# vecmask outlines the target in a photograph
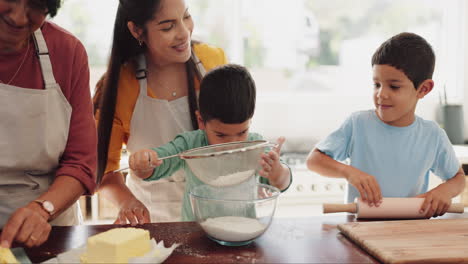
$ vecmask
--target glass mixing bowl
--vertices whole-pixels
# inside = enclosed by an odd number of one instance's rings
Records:
[[[195,187],[190,190],[190,199],[193,213],[198,223],[210,239],[215,241],[222,245],[231,246],[242,246],[250,243],[263,234],[269,226],[274,215],[277,201],[280,191],[275,187],[268,185],[256,183],[247,183],[223,188],[218,188],[207,185],[200,185]]]

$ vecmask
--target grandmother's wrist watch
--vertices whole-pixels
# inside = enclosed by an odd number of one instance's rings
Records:
[[[47,200],[42,200],[38,199],[33,201],[39,203],[44,210],[51,216],[55,213],[55,208],[52,202],[51,202]]]

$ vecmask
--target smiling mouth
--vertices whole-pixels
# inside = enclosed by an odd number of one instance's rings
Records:
[[[173,46],[174,49],[179,50],[185,50],[188,46],[188,42],[184,42],[186,43],[178,44],[180,45]]]
[[[392,105],[387,105],[379,104],[378,107],[382,109],[388,109],[392,107]]]
[[[2,16],[0,16],[0,19],[7,25],[8,29],[15,32],[19,32],[23,31],[26,27],[22,26],[17,26],[12,24],[8,21]]]

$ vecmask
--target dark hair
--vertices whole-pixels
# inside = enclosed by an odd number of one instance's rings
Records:
[[[54,17],[57,13],[58,9],[62,6],[61,5],[62,0],[29,0],[28,4],[30,8],[32,8],[37,11],[41,12],[45,12],[43,13],[50,16],[50,17]]]
[[[404,32],[396,35],[392,37],[380,45],[380,46],[375,52],[372,57],[372,66],[377,65],[390,65],[400,70],[412,81],[415,88],[417,89],[418,87],[424,80],[431,79],[434,71],[435,63],[435,54],[430,44],[423,38],[417,34]]]
[[[97,183],[99,184],[105,171],[108,157],[108,151],[115,111],[118,91],[118,83],[120,74],[121,66],[128,62],[135,63],[134,59],[138,55],[144,53],[146,49],[145,45],[140,46],[138,42],[131,34],[127,26],[127,22],[131,21],[137,26],[143,29],[145,34],[145,24],[154,18],[155,13],[159,10],[161,1],[157,0],[120,0],[114,26],[113,40],[110,58],[105,78],[102,83],[103,87],[97,86],[96,89],[95,104],[99,109],[98,136],[98,160]],[[193,127],[198,128],[195,115],[197,108],[196,94],[194,86],[194,79],[196,75],[200,80],[200,74],[196,68],[195,62],[191,58],[186,63],[186,67],[188,78],[188,98]]]
[[[54,17],[57,13],[57,12],[61,5],[62,0],[46,0],[46,5],[48,12],[46,13],[48,13],[50,17]]]
[[[216,68],[210,71],[203,79],[200,86],[199,103],[199,110],[204,122],[216,119],[224,123],[231,124],[236,124],[244,122],[252,117],[255,109],[256,95],[256,89],[254,81],[247,69],[243,66],[232,64],[228,64]]]

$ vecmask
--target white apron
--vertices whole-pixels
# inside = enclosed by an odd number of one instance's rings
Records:
[[[39,28],[34,34],[34,39],[39,57],[43,79],[45,84],[45,90],[32,89],[17,87],[0,83],[0,216],[0,228],[4,225],[14,211],[26,205],[48,190],[55,177],[56,170],[67,143],[72,108],[64,96],[54,77],[47,47],[42,33]],[[78,204],[76,203],[49,223],[53,225],[75,225],[81,223],[81,215]]]
[[[172,101],[163,100],[149,97],[147,93],[146,64],[146,59],[142,54],[138,59],[137,72],[143,73],[139,78],[140,91],[131,120],[130,129],[130,136],[128,141],[127,148],[130,154],[136,151],[146,148],[154,148],[165,144],[174,139],[177,134],[187,131],[194,130],[191,121],[189,105],[187,96],[182,97]],[[183,170],[179,170],[168,178],[161,179],[156,181],[146,182],[133,175],[132,170],[127,178],[127,185],[132,192],[148,209],[150,213],[151,222],[174,222],[181,221],[181,214],[183,197],[185,186],[185,174]],[[197,63],[198,70],[203,77],[205,70],[192,51],[193,58]]]

